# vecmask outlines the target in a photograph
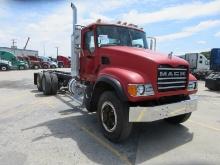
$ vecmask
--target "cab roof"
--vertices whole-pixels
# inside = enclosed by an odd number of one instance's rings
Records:
[[[128,24],[125,25],[116,23],[112,23],[100,22],[94,22],[96,23],[92,23],[84,27],[85,28],[89,28],[94,26],[98,26],[102,25],[107,26],[115,26],[128,28],[137,30],[143,32],[145,32],[143,29],[139,28],[135,25],[134,24],[130,24],[126,25]]]

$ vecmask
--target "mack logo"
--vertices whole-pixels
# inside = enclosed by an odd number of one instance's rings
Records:
[[[176,71],[173,72],[169,71],[160,71],[159,73],[160,77],[185,77],[186,76],[186,72],[182,72]]]

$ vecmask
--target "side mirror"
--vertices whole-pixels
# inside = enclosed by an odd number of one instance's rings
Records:
[[[151,41],[150,42],[149,46],[150,44],[149,49],[155,51],[156,51],[156,46],[157,42],[156,44],[156,38],[154,37],[147,37],[147,40]]]

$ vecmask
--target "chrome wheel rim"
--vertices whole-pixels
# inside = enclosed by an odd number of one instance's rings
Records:
[[[117,123],[117,116],[115,108],[111,102],[105,101],[107,102],[104,102],[101,108],[101,118],[102,124],[106,131],[111,132],[112,132],[116,129]]]
[[[7,68],[3,66],[2,68],[1,66],[1,69],[2,71],[6,71],[7,69]]]

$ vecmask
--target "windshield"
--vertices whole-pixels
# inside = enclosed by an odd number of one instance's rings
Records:
[[[99,47],[106,46],[110,46],[114,45],[123,46],[136,47],[148,49],[146,38],[146,36],[144,32],[130,28],[117,26],[111,25],[102,25],[97,27],[98,45]]]

